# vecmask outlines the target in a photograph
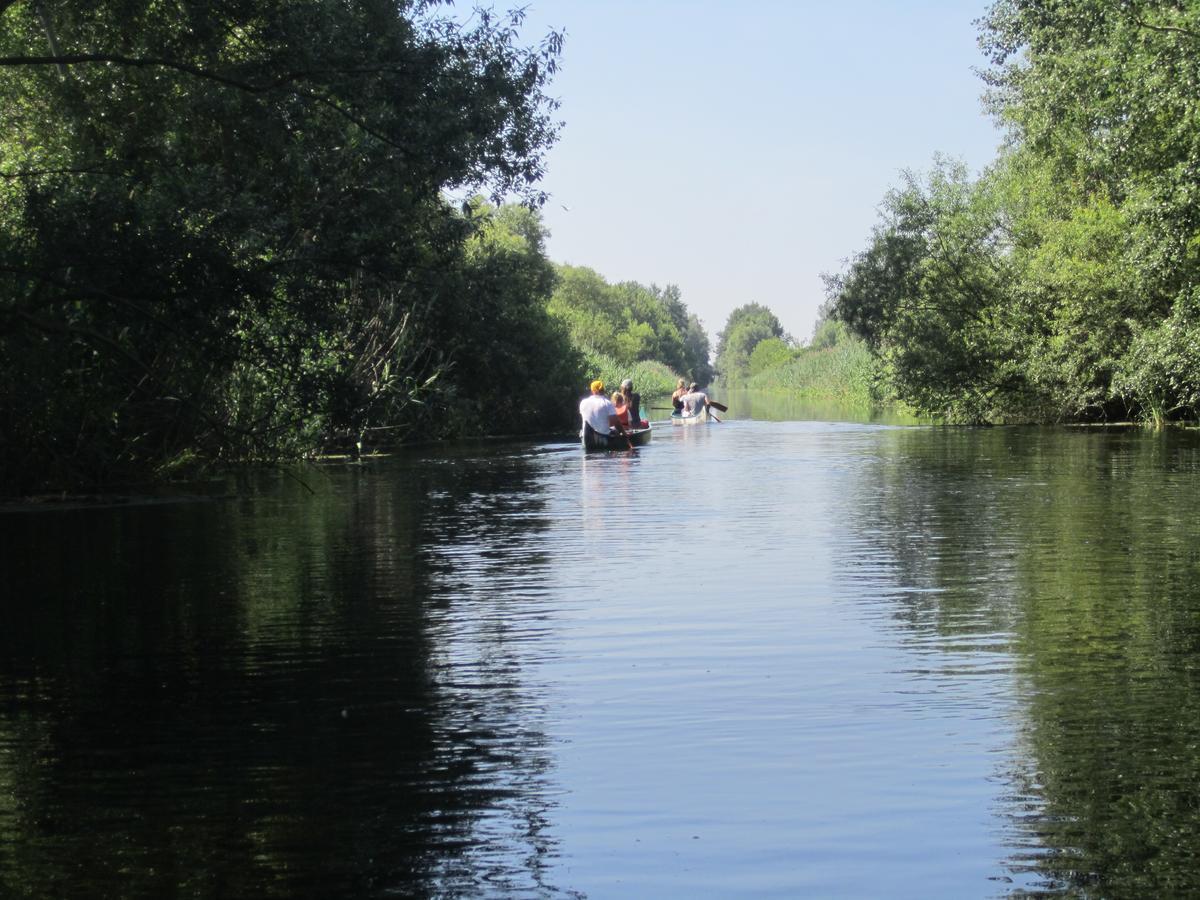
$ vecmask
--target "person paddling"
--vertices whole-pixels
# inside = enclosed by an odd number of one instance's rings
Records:
[[[672,405],[676,411],[681,411],[683,407],[682,397],[688,393],[686,382],[680,378],[677,383],[677,389],[671,394]]]
[[[611,398],[621,427],[627,431],[631,428],[631,418],[629,406],[623,392],[619,391],[613,393]]]
[[[642,422],[642,418],[640,414],[640,395],[634,391],[633,381],[627,377],[621,384],[621,392],[625,397],[628,408],[631,425],[635,428],[647,427]]]
[[[708,397],[704,392],[700,390],[697,383],[693,382],[689,385],[688,392],[681,398],[684,415],[689,416],[703,415],[709,403]]]
[[[608,445],[610,432],[614,430],[624,438],[630,449],[633,449],[632,442],[620,422],[614,405],[605,394],[605,386],[603,380],[594,380],[590,386],[591,394],[580,402],[579,407],[586,439],[591,438],[591,443],[603,446]]]

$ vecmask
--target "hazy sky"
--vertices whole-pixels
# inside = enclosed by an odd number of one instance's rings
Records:
[[[609,280],[679,285],[683,299],[715,339],[733,308],[750,301],[766,304],[795,338],[807,341],[824,297],[820,273],[839,271],[846,257],[865,247],[883,193],[898,183],[903,169],[928,170],[936,152],[963,159],[974,172],[992,161],[1001,136],[980,106],[983,84],[974,70],[984,65],[974,23],[989,5],[975,0],[841,0],[837,2],[633,0],[528,0],[526,23],[530,40],[551,28],[567,30],[563,66],[549,92],[561,100],[565,129],[549,157],[544,187],[553,195],[543,212],[553,261],[590,267]]]

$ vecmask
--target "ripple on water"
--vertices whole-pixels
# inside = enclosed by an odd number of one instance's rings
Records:
[[[577,892],[593,896],[985,896],[1020,891],[1128,896],[1184,895],[1199,885],[1197,784],[1200,525],[1192,505],[1200,457],[1189,438],[987,429],[935,429],[730,421],[704,429],[661,429],[642,452],[583,456],[576,445],[485,445],[456,452],[424,451],[326,474],[315,496],[280,478],[229,505],[80,512],[0,536],[18,554],[10,582],[18,601],[0,605],[0,886],[40,883],[82,895],[232,894],[541,896]]]

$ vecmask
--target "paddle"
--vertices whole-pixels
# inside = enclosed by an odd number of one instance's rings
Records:
[[[708,401],[709,406],[713,407],[723,412],[727,412],[728,408],[726,405],[713,401],[710,398]]]
[[[717,422],[722,424],[722,420],[710,409],[708,415]]]

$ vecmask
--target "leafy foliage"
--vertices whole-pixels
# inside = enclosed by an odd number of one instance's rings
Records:
[[[750,356],[759,343],[772,338],[784,340],[785,334],[781,324],[773,312],[761,304],[749,303],[732,310],[718,339],[715,367],[726,384],[740,384],[751,374]]]
[[[1193,300],[1200,271],[1200,191],[1194,175],[1200,165],[1200,90],[1200,7],[1156,2],[1109,4],[1090,0],[998,0],[983,21],[982,44],[991,58],[989,103],[1012,137],[994,165],[974,182],[961,166],[940,159],[926,178],[913,175],[887,197],[869,246],[826,284],[837,317],[868,342],[894,392],[922,412],[963,421],[1106,419],[1134,414],[1153,421],[1200,414],[1200,382],[1187,354],[1197,343]]]
[[[438,329],[456,336],[442,360],[454,390],[443,395],[438,414],[442,430],[452,434],[473,433],[481,430],[513,433],[569,427],[574,421],[575,412],[569,400],[583,381],[584,357],[571,343],[565,328],[546,309],[556,278],[553,264],[544,256],[545,230],[537,213],[523,206],[508,205],[495,209],[477,199],[473,205],[474,235],[468,243],[457,286],[436,308],[443,318]]]
[[[597,379],[604,381],[609,392],[616,390],[623,380],[628,379],[633,380],[635,391],[642,395],[644,405],[649,398],[669,396],[675,388],[679,374],[661,362],[653,361],[641,361],[632,364],[621,362],[610,356],[599,354],[588,354],[585,361],[586,381]],[[583,397],[584,391],[576,391]]]
[[[863,342],[851,336],[842,341],[822,347],[807,347],[791,352],[789,360],[753,375],[745,384],[747,388],[769,392],[784,392],[793,397],[811,400],[829,400],[856,406],[865,407],[878,403],[879,399],[874,392],[874,369],[871,355]]]
[[[708,340],[700,321],[688,311],[676,286],[668,285],[666,289],[629,282],[612,285],[590,268],[563,265],[558,268],[558,281],[548,309],[568,330],[573,344],[593,356],[608,357],[625,366],[652,359],[699,382],[710,374]]]
[[[530,384],[561,385],[572,358],[532,298],[549,289],[549,273],[535,245],[516,250],[486,217],[449,207],[444,191],[482,189],[537,204],[545,150],[555,137],[554,104],[544,93],[561,48],[556,34],[538,49],[517,44],[520,13],[502,19],[483,12],[468,27],[438,15],[436,2],[240,0],[183,6],[172,16],[138,0],[101,0],[91,4],[14,3],[0,6],[0,371],[0,469],[6,490],[76,484],[141,473],[180,458],[261,459],[311,451],[330,435],[384,426],[406,431],[432,424],[428,410],[446,404],[454,429],[482,429],[507,410],[494,372],[519,367]],[[474,305],[494,301],[480,316]]]
[[[748,362],[749,371],[752,376],[784,364],[794,358],[795,353],[781,338],[772,337],[759,342],[754,348]]]

